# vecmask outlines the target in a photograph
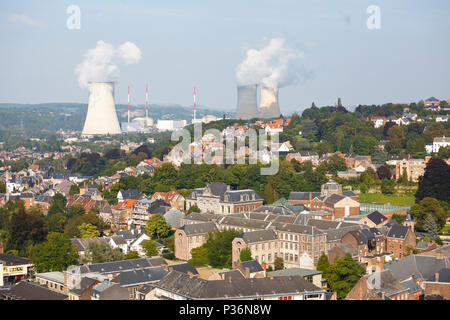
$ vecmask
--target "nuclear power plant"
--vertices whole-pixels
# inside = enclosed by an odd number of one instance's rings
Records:
[[[121,130],[115,108],[114,93],[114,82],[91,82],[89,85],[89,99],[87,115],[82,133],[83,136],[90,135],[120,134]]]
[[[242,85],[237,87],[238,98],[236,118],[246,120],[254,118],[275,118],[280,116],[280,111],[278,103],[278,87],[262,87],[260,94],[260,106],[258,112],[257,93],[257,84],[253,85]]]
[[[239,120],[240,119],[246,120],[258,117],[257,100],[257,84],[253,85],[237,86],[238,102],[236,116]]]
[[[260,94],[260,107],[259,111],[260,113],[260,117],[265,119],[270,118],[280,117],[280,111],[278,101],[278,87],[262,87]]]

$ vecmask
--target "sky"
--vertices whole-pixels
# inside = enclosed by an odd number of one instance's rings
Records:
[[[336,104],[339,96],[346,107],[360,104],[407,103],[434,96],[440,99],[450,99],[450,0],[312,0],[308,1],[288,0],[229,1],[173,0],[169,1],[45,0],[0,1],[0,36],[2,43],[0,54],[0,103],[88,102],[88,90],[79,86],[74,70],[83,60],[83,55],[101,39],[117,47],[128,41],[135,43],[142,51],[140,63],[119,66],[120,75],[115,88],[116,103],[127,103],[127,86],[131,87],[131,104],[145,104],[145,83],[150,86],[150,103],[192,105],[192,88],[196,85],[199,104],[210,108],[234,111],[237,103],[236,69],[245,58],[247,49],[265,47],[272,38],[283,38],[290,47],[303,53],[302,62],[309,75],[301,83],[281,88],[279,94],[281,113],[300,111],[314,103],[319,106]],[[66,24],[69,17],[67,9],[71,4],[80,7],[80,29],[68,29]],[[371,4],[380,7],[380,29],[369,29],[366,23],[370,15],[366,11]]]

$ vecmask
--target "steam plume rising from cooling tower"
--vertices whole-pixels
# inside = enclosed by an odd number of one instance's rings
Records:
[[[108,82],[117,81],[119,74],[119,70],[117,65],[120,63],[129,64],[135,64],[139,63],[142,54],[139,48],[132,42],[126,42],[117,48],[110,44],[100,40],[97,43],[95,48],[89,50],[84,56],[84,60],[75,68],[75,73],[78,77],[79,86],[83,88],[87,88],[90,82]]]
[[[287,46],[283,38],[273,38],[266,47],[259,49],[249,49],[246,53],[246,57],[238,67],[236,74],[237,80],[240,85],[258,84],[262,84],[267,87],[282,87],[295,84],[308,77],[308,73],[304,68],[302,62],[303,56],[303,52],[294,49]]]

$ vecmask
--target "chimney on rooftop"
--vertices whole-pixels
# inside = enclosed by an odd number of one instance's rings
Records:
[[[192,279],[194,275],[192,272],[188,271],[187,273],[190,279]]]
[[[437,271],[435,274],[435,282],[439,282],[439,274]]]
[[[232,282],[232,278],[230,275],[228,278],[228,282],[231,283]]]

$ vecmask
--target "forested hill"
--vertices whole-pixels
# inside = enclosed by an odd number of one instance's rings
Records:
[[[41,132],[54,132],[60,129],[67,130],[81,130],[85,119],[88,104],[69,103],[20,104],[10,103],[0,103],[0,130],[19,130],[24,131],[28,134],[37,134]],[[149,116],[155,120],[159,119],[163,119],[192,120],[192,107],[186,107],[178,105],[157,105],[151,104],[149,107]],[[202,107],[197,107],[197,117],[201,117],[205,115],[213,115],[222,118],[225,112],[221,110],[215,110]],[[127,105],[119,104],[115,106],[120,121],[126,121]],[[131,106],[132,117],[143,116],[145,113],[145,108],[142,104],[138,106]],[[231,114],[226,111],[228,117]]]

